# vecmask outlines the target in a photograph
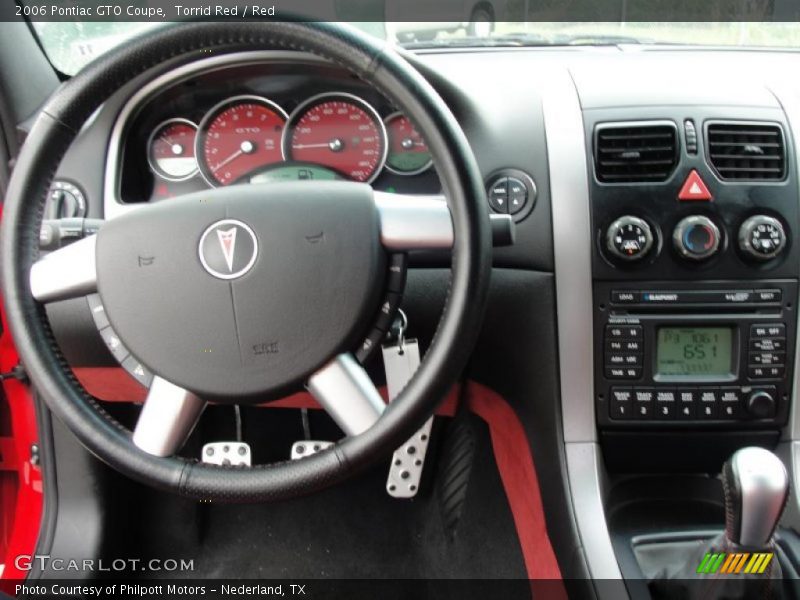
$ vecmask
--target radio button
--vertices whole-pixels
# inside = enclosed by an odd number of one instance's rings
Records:
[[[606,341],[606,352],[621,352],[638,353],[642,352],[643,344],[641,340],[619,340],[614,339]]]
[[[737,419],[742,416],[741,397],[741,390],[738,388],[721,388],[719,397],[720,399],[720,417],[727,419]]]
[[[773,352],[784,351],[786,346],[786,342],[785,338],[756,338],[750,340],[750,351],[756,351]]]
[[[642,355],[634,353],[607,353],[605,357],[606,362],[606,366],[625,366],[636,367],[642,365]]]
[[[755,290],[756,297],[758,302],[773,302],[778,303],[782,301],[782,290],[778,289],[762,289],[760,290]]]
[[[641,292],[629,290],[613,290],[611,293],[611,302],[614,304],[635,304],[641,302]]]
[[[699,388],[699,403],[698,416],[703,419],[714,419],[718,417],[719,409],[719,396],[717,388]]]
[[[697,406],[699,402],[699,391],[696,389],[677,389],[677,396],[678,403],[677,412],[677,417],[680,419],[695,419],[697,414]]]
[[[641,378],[642,371],[642,367],[606,367],[605,374],[607,379],[637,379]]]
[[[656,400],[655,417],[658,419],[675,419],[677,410],[676,407],[676,391],[669,389],[657,389],[655,396]]]
[[[633,390],[630,388],[612,388],[611,390],[609,410],[610,418],[623,420],[634,418],[633,409]]]
[[[785,352],[749,352],[749,363],[755,365],[781,365],[785,364]]]
[[[785,337],[785,324],[781,323],[774,323],[772,324],[763,324],[751,325],[750,334],[751,338],[762,338]]]
[[[774,418],[777,412],[777,408],[774,395],[775,393],[775,388],[753,390],[747,400],[747,405],[748,413],[757,419],[770,418]]]
[[[626,325],[606,325],[606,339],[635,339],[639,340],[643,339],[642,325]]]
[[[785,366],[780,366],[772,365],[774,366],[762,365],[750,365],[748,368],[748,378],[753,379],[769,379],[782,378],[785,373]]]
[[[638,388],[634,390],[635,408],[635,416],[639,419],[650,419],[654,418],[655,406],[655,390],[651,389]]]

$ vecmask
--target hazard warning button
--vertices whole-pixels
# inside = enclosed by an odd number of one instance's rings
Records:
[[[678,195],[679,201],[708,201],[712,200],[712,195],[696,170],[694,168],[689,174]]]

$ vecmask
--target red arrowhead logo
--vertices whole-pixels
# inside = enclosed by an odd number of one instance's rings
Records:
[[[696,170],[694,168],[688,176],[681,189],[678,195],[679,201],[709,201],[713,199],[712,195]]]

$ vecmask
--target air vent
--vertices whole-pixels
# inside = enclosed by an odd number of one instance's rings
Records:
[[[646,183],[663,182],[671,175],[677,163],[677,138],[675,125],[671,122],[655,123],[641,123],[634,123],[601,125],[597,127],[595,137],[595,167],[598,180],[607,183]]]
[[[781,127],[771,124],[749,123],[717,123],[709,124],[707,130],[707,140],[709,160],[722,180],[782,180],[785,175],[785,148]]]

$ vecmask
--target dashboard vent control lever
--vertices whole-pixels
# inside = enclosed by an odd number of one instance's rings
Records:
[[[39,249],[47,251],[52,251],[89,236],[97,233],[105,221],[101,219],[77,218],[65,218],[61,219],[43,220],[40,230],[39,241]]]

